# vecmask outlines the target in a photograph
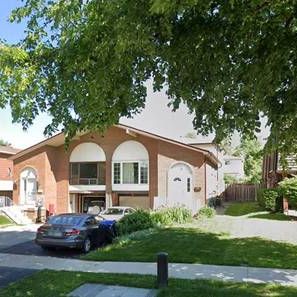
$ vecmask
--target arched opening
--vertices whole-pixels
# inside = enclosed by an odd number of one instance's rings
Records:
[[[172,165],[168,172],[168,200],[167,204],[170,206],[184,206],[192,210],[193,206],[193,188],[192,184],[193,178],[193,174],[190,165],[180,162]]]
[[[148,152],[144,145],[136,141],[125,141],[117,147],[113,154],[112,161],[112,181],[113,185],[148,185],[149,181],[149,157]]]
[[[105,154],[102,148],[98,145],[94,143],[82,143],[75,147],[70,156],[70,181],[69,181],[71,185],[105,185],[105,169],[106,159]]]
[[[32,168],[26,168],[21,172],[20,177],[20,204],[25,205],[35,205],[36,201],[38,184],[37,186],[37,175],[36,171]]]

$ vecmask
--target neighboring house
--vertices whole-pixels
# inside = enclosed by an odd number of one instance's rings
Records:
[[[291,155],[286,158],[287,164],[287,168],[283,171],[280,160],[280,154],[276,151],[263,157],[262,176],[262,183],[265,188],[275,188],[280,181],[285,177],[293,177],[297,175],[297,155]],[[297,216],[297,211],[289,209],[288,201],[285,198],[283,203],[284,213],[293,216]]]
[[[212,142],[204,142],[206,143],[200,142],[197,142],[193,143],[188,143],[189,145],[209,151],[216,156],[216,157],[219,161],[219,166],[216,168],[213,167],[208,165],[206,169],[206,181],[207,199],[218,196],[223,192],[225,188],[224,181],[224,174],[222,170],[223,160],[223,155],[219,147],[216,143]]]
[[[224,155],[223,158],[224,162],[223,163],[223,171],[225,176],[230,176],[236,179],[237,180],[244,178],[244,159],[241,157],[232,156],[228,155]]]
[[[233,177],[239,180],[244,177],[244,163],[243,158],[233,156],[225,155],[219,145],[214,142],[193,142],[193,139],[186,139],[186,138],[182,140],[188,144],[195,147],[207,150],[214,154],[219,161],[219,165],[217,169],[211,167],[207,167],[207,198],[214,197],[220,195],[224,192],[226,186],[224,180],[224,176],[228,175]]]
[[[280,155],[277,151],[268,155],[264,156],[263,160],[262,173],[262,177],[263,183],[266,188],[272,188],[276,187],[277,183],[282,180],[284,176],[289,177],[295,176],[297,173],[297,164],[296,160],[297,156],[292,155],[286,158],[288,167],[286,168],[285,173],[283,170],[280,161]]]
[[[119,124],[108,129],[104,134],[92,132],[77,136],[71,141],[67,151],[64,145],[65,138],[63,132],[22,151],[12,157],[14,165],[14,186],[13,199],[15,203],[20,204],[31,209],[39,203],[44,205],[49,213],[78,212],[87,212],[90,207],[97,206],[103,209],[112,205],[129,206],[136,208],[154,208],[164,205],[183,205],[189,208],[194,213],[206,203],[207,189],[207,168],[217,169],[219,161],[214,154],[206,150],[198,148],[131,127]]]
[[[20,150],[11,147],[9,146],[1,146],[0,144],[0,206],[4,206],[5,200],[4,196],[5,197],[12,198],[13,188],[13,178],[12,180],[13,172],[13,161],[8,159],[10,157],[17,153]]]

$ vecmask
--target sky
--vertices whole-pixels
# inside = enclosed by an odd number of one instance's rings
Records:
[[[192,124],[193,116],[189,114],[186,106],[183,103],[176,112],[172,112],[168,106],[169,100],[164,92],[153,92],[151,84],[148,84],[148,95],[145,109],[139,114],[132,119],[126,119],[122,118],[120,122],[134,127],[155,133],[160,135],[178,140],[182,140],[187,133],[194,131]],[[45,126],[50,123],[50,118],[47,114],[42,114],[35,119],[34,123],[27,131],[23,131],[21,124],[12,123],[11,112],[9,106],[4,109],[0,110],[0,138],[10,143],[17,148],[23,149],[39,142],[46,138],[43,134]],[[25,24],[12,24],[8,22],[8,18],[12,9],[21,5],[21,0],[0,0],[0,39],[4,39],[10,43],[15,43],[21,39],[24,34]],[[213,138],[213,134],[206,138],[201,136],[197,136],[196,142],[204,141],[211,141]]]
[[[44,139],[43,130],[49,120],[48,116],[46,115],[39,116],[34,123],[34,125],[27,131],[23,131],[21,124],[13,124],[12,121],[11,112],[9,106],[4,109],[0,110],[0,138],[10,143],[15,147],[20,148],[24,148],[32,145]],[[17,7],[21,4],[21,0],[0,0],[0,39],[3,39],[10,43],[15,43],[21,39],[25,28],[25,24],[12,24],[8,22],[8,18],[10,14],[11,10]]]

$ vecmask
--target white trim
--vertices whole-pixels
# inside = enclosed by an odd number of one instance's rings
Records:
[[[192,175],[194,173],[193,166],[192,167],[189,163],[182,161],[177,161],[179,160],[175,161],[170,165],[170,166],[168,171],[175,166],[179,164],[182,164],[186,166],[190,169]]]
[[[0,180],[0,191],[12,191],[13,189],[13,181],[7,180]]]
[[[112,186],[125,185],[123,186],[130,185],[149,185],[149,160],[137,160],[133,161],[127,160],[123,160],[125,161],[112,161]],[[123,163],[138,163],[138,184],[123,184]],[[114,181],[114,164],[116,163],[120,163],[120,184],[115,184]],[[147,182],[146,184],[142,184],[141,181],[141,163],[147,163]]]
[[[97,191],[104,191],[106,190],[106,186],[104,185],[69,185],[69,192],[72,193],[86,192]]]
[[[147,150],[145,146],[141,143],[137,141],[132,140],[128,140],[123,142],[117,146],[113,153],[112,160],[113,162],[125,160],[130,161],[147,160],[149,159],[149,155]]]
[[[99,162],[106,161],[106,158],[105,153],[101,147],[97,144],[92,142],[85,142],[76,146],[72,151],[69,160],[70,163],[77,162]]]
[[[112,190],[115,191],[149,191],[149,184],[113,184],[112,186]]]

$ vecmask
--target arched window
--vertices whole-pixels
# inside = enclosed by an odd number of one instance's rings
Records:
[[[113,168],[113,184],[132,184],[147,185],[148,183],[149,157],[147,149],[140,143],[136,141],[125,141],[117,147],[114,153],[112,158]]]
[[[98,145],[94,143],[82,143],[75,147],[70,156],[70,181],[69,181],[71,185],[105,185],[105,169],[106,159],[105,154],[102,148]]]
[[[32,205],[36,203],[37,189],[37,176],[36,171],[32,168],[26,168],[21,172],[20,177],[20,204],[27,204]]]

